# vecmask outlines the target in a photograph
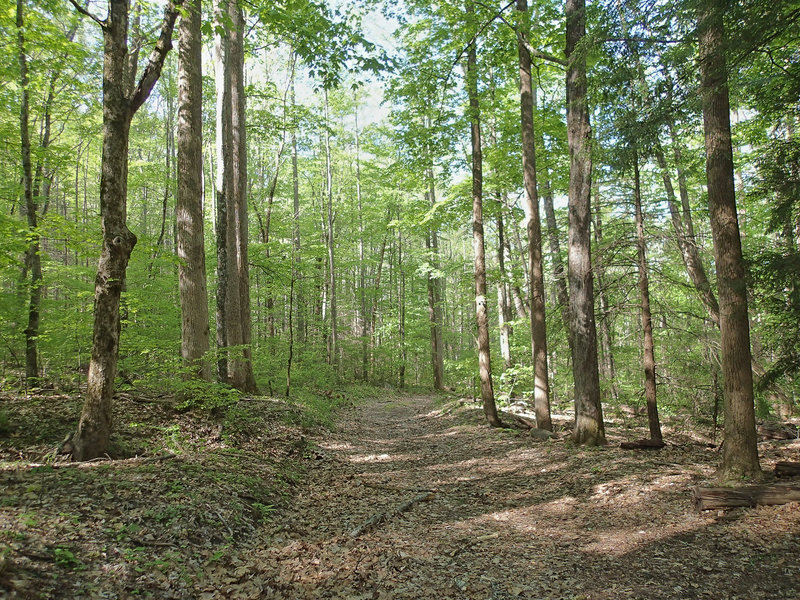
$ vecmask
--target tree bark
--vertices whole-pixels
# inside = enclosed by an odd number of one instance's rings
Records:
[[[536,165],[535,136],[533,117],[534,104],[531,71],[531,58],[521,39],[518,43],[519,60],[522,154],[527,220],[531,331],[532,360],[534,368],[534,407],[538,428],[552,431],[549,397],[550,399],[547,350],[545,296],[541,241],[541,224],[539,212]],[[527,12],[527,0],[517,0],[516,9],[524,14]]]
[[[591,155],[591,132],[586,96],[587,91],[585,50],[578,47],[585,37],[585,0],[566,0],[566,55],[568,62],[566,81],[566,101],[568,140],[570,151],[569,216],[569,252],[568,269],[570,300],[570,309],[576,422],[573,436],[576,443],[598,445],[606,443],[599,389],[599,382],[590,235],[591,223],[590,205],[592,164]]]
[[[612,399],[617,400],[619,396],[618,387],[616,381],[616,371],[613,350],[611,312],[606,288],[605,269],[605,259],[603,249],[603,220],[601,202],[599,191],[599,186],[596,182],[592,185],[595,204],[595,210],[594,235],[597,251],[593,260],[597,285],[597,291],[600,307],[600,319],[599,327],[600,331],[601,363],[603,377],[608,381]]]
[[[244,17],[238,0],[232,0],[229,5],[232,28],[229,48],[230,54],[232,117],[232,182],[232,201],[229,205],[233,210],[232,232],[234,239],[232,246],[235,256],[236,285],[232,286],[230,292],[238,295],[238,315],[232,302],[231,305],[231,318],[239,320],[241,350],[236,353],[238,360],[234,361],[235,372],[231,374],[231,380],[242,384],[235,386],[247,392],[258,393],[252,365],[252,322],[250,302],[250,284],[248,250],[248,238],[249,234],[247,193],[248,189],[247,158],[244,81]]]
[[[497,227],[498,231],[498,245],[497,252],[500,277],[497,285],[498,295],[498,320],[500,332],[500,347],[505,369],[512,368],[512,360],[510,346],[511,327],[510,322],[513,318],[509,296],[508,276],[505,264],[506,253],[505,248],[505,229],[502,200],[498,199]]]
[[[726,4],[721,0],[703,0],[698,8],[698,36],[706,157],[706,170],[710,215],[715,254],[719,295],[722,365],[724,384],[725,440],[722,465],[717,475],[721,481],[757,478],[761,476],[756,437],[748,312],[741,244],[736,207],[730,123],[730,114],[725,55],[723,14]]]
[[[692,491],[692,499],[696,510],[728,509],[739,507],[754,507],[760,505],[778,505],[800,501],[800,486],[778,485],[768,486],[745,486],[736,488],[726,487],[695,487]]]
[[[17,44],[21,91],[20,114],[21,155],[23,171],[23,185],[24,201],[20,211],[26,215],[28,228],[29,244],[25,254],[25,267],[30,273],[28,320],[25,331],[26,345],[26,378],[35,379],[39,376],[38,359],[38,339],[40,323],[41,288],[43,279],[40,254],[40,237],[38,231],[38,199],[34,195],[34,189],[29,122],[30,115],[28,86],[29,82],[25,35],[24,0],[17,0],[16,9]]]
[[[118,359],[120,327],[120,297],[124,284],[127,265],[137,239],[127,226],[127,179],[130,120],[147,98],[160,75],[164,60],[171,46],[171,38],[180,0],[172,0],[165,10],[159,38],[139,81],[131,94],[126,94],[125,73],[128,27],[129,0],[110,0],[107,20],[102,21],[104,48],[103,87],[103,140],[100,194],[102,229],[102,247],[95,284],[93,341],[86,396],[77,430],[71,440],[73,458],[81,461],[98,457],[106,453],[112,426],[112,399]]]
[[[328,125],[329,117],[328,113],[329,107],[327,89],[324,93],[325,109],[325,145],[326,167],[326,199],[327,236],[329,302],[331,327],[328,341],[329,347],[329,363],[337,367],[338,360],[338,345],[336,277],[335,262],[334,215],[333,207],[332,172],[330,140]]]
[[[202,39],[201,26],[202,0],[189,0],[179,26],[178,57],[178,77],[179,95],[177,141],[178,180],[176,212],[179,267],[179,290],[181,309],[181,354],[189,376],[211,381],[211,366],[206,356],[210,346],[204,236],[202,130]]]
[[[475,42],[468,49],[466,74],[471,128],[472,163],[473,229],[474,272],[476,291],[476,312],[480,379],[483,408],[488,424],[493,427],[503,426],[497,413],[493,389],[490,352],[489,321],[488,317],[484,235],[482,201],[482,157],[477,72],[477,54]],[[475,11],[473,2],[467,2],[468,15]]]
[[[430,265],[427,280],[428,301],[431,347],[431,356],[433,371],[433,381],[434,389],[439,390],[443,389],[443,358],[441,300],[441,281],[439,275],[439,249],[438,236],[435,225],[431,223],[426,240],[426,245],[429,253]],[[433,169],[431,166],[427,171],[427,176],[429,188],[425,195],[431,208],[435,205],[435,187]]]
[[[641,196],[640,174],[638,160],[638,154],[634,154],[634,193],[635,219],[637,238],[638,280],[641,302],[641,317],[643,333],[643,348],[645,381],[644,385],[650,435],[652,440],[661,440],[662,436],[657,406],[656,387],[654,345],[650,303],[647,256]]]

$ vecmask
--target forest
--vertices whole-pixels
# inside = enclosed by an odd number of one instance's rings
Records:
[[[0,0],[0,39],[7,54],[0,74],[0,598],[560,598],[796,598],[800,592],[800,190],[800,4],[797,0],[615,0],[426,1],[292,0]]]

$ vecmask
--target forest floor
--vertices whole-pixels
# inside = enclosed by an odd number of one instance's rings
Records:
[[[53,392],[30,400],[3,394],[2,404],[13,416],[10,433],[0,438],[0,598],[141,598],[546,599],[797,599],[800,595],[800,504],[696,513],[691,504],[690,489],[712,477],[720,455],[687,426],[664,427],[668,446],[659,451],[624,451],[618,442],[646,437],[639,418],[608,424],[608,447],[580,448],[570,443],[568,417],[556,421],[557,438],[541,441],[523,431],[490,429],[484,425],[479,404],[472,401],[385,393],[342,411],[334,429],[306,428],[299,408],[275,400],[243,399],[222,418],[171,411],[165,399],[123,395],[117,399],[117,446],[124,457],[75,466],[46,455],[76,420],[79,399]],[[800,460],[800,441],[761,442],[762,467],[769,470],[777,460]]]

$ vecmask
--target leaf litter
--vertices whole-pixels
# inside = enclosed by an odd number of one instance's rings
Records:
[[[642,428],[609,423],[609,445],[603,448],[575,447],[569,440],[569,419],[556,419],[556,438],[539,441],[524,431],[486,428],[478,403],[413,395],[373,398],[341,415],[335,430],[303,430],[286,424],[284,402],[262,399],[241,399],[236,418],[214,419],[206,415],[172,412],[167,402],[118,397],[118,445],[130,455],[84,467],[43,460],[80,409],[77,398],[53,394],[40,403],[5,397],[23,432],[34,422],[45,426],[0,441],[0,591],[13,598],[310,598],[384,599],[417,598],[492,599],[520,598],[581,600],[718,598],[773,599],[800,597],[800,505],[795,504],[699,514],[692,509],[689,488],[712,477],[720,456],[694,431],[664,428],[669,445],[658,452],[620,451],[618,442],[642,437]],[[764,469],[780,460],[800,460],[800,443],[770,440],[759,444]]]

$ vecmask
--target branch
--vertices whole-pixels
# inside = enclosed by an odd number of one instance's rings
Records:
[[[69,0],[69,1],[79,13],[90,18],[103,28],[107,27],[106,26],[106,21],[100,19],[93,14],[86,8],[83,7],[78,4],[77,0]]]
[[[147,99],[159,77],[166,57],[172,46],[172,35],[176,19],[183,0],[171,0],[167,6],[162,23],[159,39],[150,55],[148,63],[143,72],[138,84],[134,90],[130,99],[130,106],[131,114],[135,113]]]
[[[509,4],[496,14],[495,18],[499,19],[510,28],[514,31],[520,41],[531,56],[537,58],[558,64],[564,67],[568,64],[566,59],[562,59],[550,54],[541,51],[533,47],[515,25],[507,20],[502,14],[510,5]],[[482,2],[477,2],[477,4],[486,7]]]

